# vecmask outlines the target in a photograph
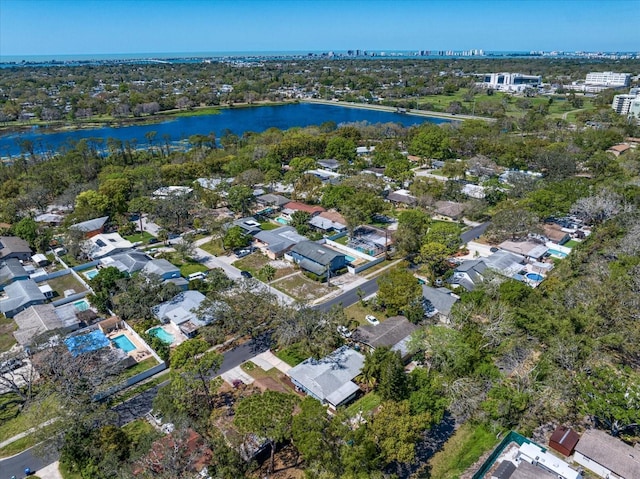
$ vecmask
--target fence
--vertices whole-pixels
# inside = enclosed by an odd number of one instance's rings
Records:
[[[512,442],[514,442],[520,446],[525,443],[532,443],[534,442],[514,431],[510,431],[502,440],[485,461],[480,468],[472,477],[472,479],[483,479],[485,475],[490,469],[506,447]]]

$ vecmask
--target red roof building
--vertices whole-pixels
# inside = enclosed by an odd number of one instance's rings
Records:
[[[570,428],[563,426],[559,426],[553,433],[549,441],[549,447],[567,457],[574,453],[574,449],[580,438],[578,434]]]

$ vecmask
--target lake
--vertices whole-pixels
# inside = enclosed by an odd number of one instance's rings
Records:
[[[155,144],[164,143],[164,135],[168,135],[172,144],[186,139],[193,134],[208,134],[213,131],[217,138],[221,137],[224,130],[228,129],[239,136],[248,131],[260,133],[272,127],[284,130],[294,127],[304,127],[334,120],[337,124],[364,121],[374,124],[393,122],[408,126],[429,122],[438,124],[450,121],[445,119],[410,115],[398,113],[347,107],[306,103],[277,106],[264,106],[249,108],[221,109],[219,114],[172,118],[158,123],[66,131],[48,132],[44,129],[35,127],[30,130],[18,133],[0,134],[0,157],[12,157],[20,154],[19,142],[23,140],[31,140],[35,146],[36,153],[47,151],[56,151],[60,146],[83,139],[94,138],[114,138],[123,141],[137,140],[137,146],[144,146],[148,144],[145,134],[152,131],[156,131]]]

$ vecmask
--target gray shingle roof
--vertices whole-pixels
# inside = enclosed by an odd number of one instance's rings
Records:
[[[0,269],[0,285],[5,285],[17,278],[25,278],[29,276],[20,261],[16,258],[11,258],[6,260],[5,260]]]
[[[171,263],[165,259],[154,259],[146,264],[143,269],[145,273],[150,274],[155,274],[161,276],[165,275],[163,274],[173,273],[177,271],[179,272],[179,268]]]
[[[640,453],[634,448],[602,431],[596,430],[588,430],[584,432],[576,446],[575,451],[600,464],[620,476],[628,479],[635,478],[640,478]]]
[[[280,207],[290,202],[291,200],[281,195],[269,193],[257,197],[256,200],[261,204],[272,206],[276,206]]]
[[[141,270],[145,267],[145,265],[151,261],[147,255],[141,252],[134,251],[130,251],[107,257],[101,259],[101,263],[106,267],[112,266],[118,268],[118,270],[131,274]]]
[[[12,312],[18,309],[22,306],[34,302],[45,302],[45,297],[38,287],[35,281],[29,279],[16,281],[6,286],[4,291],[7,296],[7,299],[0,301],[0,312],[7,314]]]
[[[294,228],[290,226],[285,226],[272,230],[262,231],[253,236],[260,241],[268,245],[268,249],[273,252],[277,253],[288,250],[290,248],[301,241],[307,240],[307,238],[298,234]]]
[[[302,241],[295,245],[291,250],[291,252],[296,253],[320,265],[327,266],[337,257],[341,256],[345,256],[344,254],[312,241]]]
[[[364,356],[347,346],[343,346],[326,357],[319,360],[310,358],[290,369],[288,375],[312,394],[321,400],[330,400],[331,404],[338,405],[357,390],[357,386],[351,382],[360,372],[364,363]]]
[[[12,254],[13,253],[27,253],[31,256],[31,249],[28,243],[22,239],[18,237],[12,236],[0,236],[0,258],[3,258]]]
[[[386,346],[392,348],[411,335],[418,327],[410,322],[403,316],[395,316],[381,322],[379,325],[365,325],[358,327],[352,336],[353,340],[366,344],[374,348]]]
[[[69,227],[71,229],[78,230],[84,232],[88,232],[95,231],[101,229],[108,220],[110,216],[106,216],[97,218],[75,224]]]
[[[446,316],[449,315],[452,307],[458,299],[458,298],[452,295],[451,291],[445,288],[434,288],[424,285],[422,287],[423,293],[423,297],[430,302],[437,311]]]

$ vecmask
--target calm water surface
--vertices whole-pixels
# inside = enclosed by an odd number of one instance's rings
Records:
[[[262,132],[272,127],[284,130],[294,127],[303,127],[321,124],[330,120],[338,123],[366,121],[373,124],[392,122],[408,126],[429,122],[439,124],[449,120],[388,112],[336,106],[303,103],[280,106],[267,106],[251,108],[229,109],[221,109],[220,114],[173,118],[163,122],[144,125],[138,125],[55,132],[47,133],[46,129],[36,128],[25,132],[0,135],[0,156],[9,157],[21,154],[19,144],[23,140],[33,141],[37,153],[57,150],[60,146],[82,139],[97,138],[101,139],[114,138],[123,141],[136,141],[138,146],[144,146],[148,144],[145,134],[154,130],[157,134],[154,140],[156,144],[164,143],[166,134],[172,143],[188,139],[190,135],[215,133],[218,139],[227,128],[239,136],[248,131]]]

